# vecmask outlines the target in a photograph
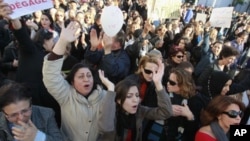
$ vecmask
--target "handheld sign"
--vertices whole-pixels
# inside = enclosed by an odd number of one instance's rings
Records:
[[[104,8],[102,13],[101,16],[101,24],[104,31],[108,36],[112,37],[116,35],[121,29],[124,21],[123,20],[123,15],[121,9],[116,6],[109,6]]]
[[[223,7],[219,8],[215,8],[213,9],[211,14],[210,19],[211,26],[216,27],[225,27],[230,28],[231,25],[232,15],[234,7]]]
[[[7,0],[4,2],[8,3],[9,6],[13,12],[10,16],[13,19],[17,18],[24,15],[30,14],[36,11],[41,10],[52,8],[53,6],[52,0]]]

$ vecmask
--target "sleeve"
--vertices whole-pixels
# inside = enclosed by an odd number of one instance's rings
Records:
[[[85,53],[84,56],[85,59],[92,64],[95,65],[99,64],[100,60],[101,60],[104,53],[103,54],[103,50],[101,51],[96,51],[98,50],[94,51],[91,51],[90,48],[88,48]]]
[[[31,39],[28,33],[26,26],[22,26],[22,28],[18,30],[14,30],[14,32],[13,32],[20,45],[19,44],[19,49],[21,53],[30,54],[34,54],[34,51],[35,53],[37,47],[36,46],[32,40]]]
[[[34,141],[45,141],[46,137],[46,135],[41,131],[39,129],[37,133]]]
[[[70,94],[70,85],[64,78],[61,74],[61,70],[63,62],[63,58],[62,58],[55,60],[48,60],[48,55],[46,55],[44,59],[42,74],[43,72],[43,80],[44,84],[48,91],[57,101],[60,105],[69,98]]]
[[[49,115],[48,118],[46,128],[47,128],[46,131],[46,137],[45,141],[62,141],[62,136],[60,131],[58,127],[54,117],[55,117],[54,111],[51,109],[50,109],[47,114]],[[37,141],[42,141],[43,140],[39,140]],[[36,141],[38,140],[34,140]]]
[[[145,119],[146,118],[152,120],[164,120],[172,116],[173,115],[172,106],[169,95],[167,93],[164,87],[162,90],[158,91],[156,91],[157,95],[158,107],[154,108],[150,108],[145,106],[141,106],[142,112],[144,112]]]
[[[99,113],[100,113],[98,124],[100,133],[104,132],[111,131],[115,130],[115,118],[116,108],[115,97],[116,93],[111,91],[107,91],[107,92],[102,100],[100,107]]]
[[[230,87],[230,89],[228,93],[226,94],[229,95],[240,93],[250,89],[250,84],[249,86],[250,82],[250,74],[246,74],[248,75],[244,78],[246,79],[244,79],[239,83],[233,83]]]
[[[107,91],[104,98],[102,100],[99,111],[100,114],[98,123],[99,133],[97,139],[97,141],[107,141],[114,140],[115,134],[115,121],[116,111],[115,94],[116,96],[115,92]]]
[[[209,32],[205,32],[202,45],[201,48],[201,53],[202,55],[200,56],[203,56],[207,54],[210,48],[209,43]]]

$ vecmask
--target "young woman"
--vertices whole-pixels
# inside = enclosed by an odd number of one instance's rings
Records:
[[[153,81],[155,84],[155,88],[156,93],[155,94],[157,98],[158,102],[157,103],[157,107],[152,108],[145,106],[140,105],[140,93],[138,83],[130,79],[125,79],[121,81],[116,85],[115,89],[116,95],[113,95],[113,98],[109,99],[109,103],[101,110],[105,113],[109,113],[106,118],[107,121],[102,123],[104,123],[111,128],[108,133],[103,133],[100,137],[101,141],[105,139],[111,141],[123,141],[127,140],[132,141],[143,141],[142,134],[143,129],[142,124],[144,118],[152,120],[164,120],[168,118],[172,115],[171,103],[169,97],[164,88],[161,82],[162,77],[164,68],[163,63],[158,62],[159,66],[158,71],[152,71]],[[109,120],[113,118],[115,120]]]
[[[201,116],[202,125],[203,125],[196,134],[195,139],[195,141],[228,141],[227,133],[229,132],[230,126],[231,125],[239,125],[241,120],[241,117],[245,108],[244,104],[241,102],[233,98],[226,96],[217,96],[211,101],[210,102],[204,111],[202,111]]]

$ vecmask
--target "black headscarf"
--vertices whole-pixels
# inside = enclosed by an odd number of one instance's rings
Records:
[[[223,88],[227,81],[231,79],[229,75],[227,73],[220,71],[213,71],[212,73],[211,71],[211,75],[208,78],[208,79],[203,87],[204,89],[203,88],[203,93],[210,97],[211,99],[216,96],[220,94]]]

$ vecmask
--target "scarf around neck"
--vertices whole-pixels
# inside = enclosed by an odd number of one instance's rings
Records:
[[[229,141],[229,140],[223,129],[221,128],[217,121],[215,121],[210,124],[212,132],[213,132],[215,136],[218,141]]]

